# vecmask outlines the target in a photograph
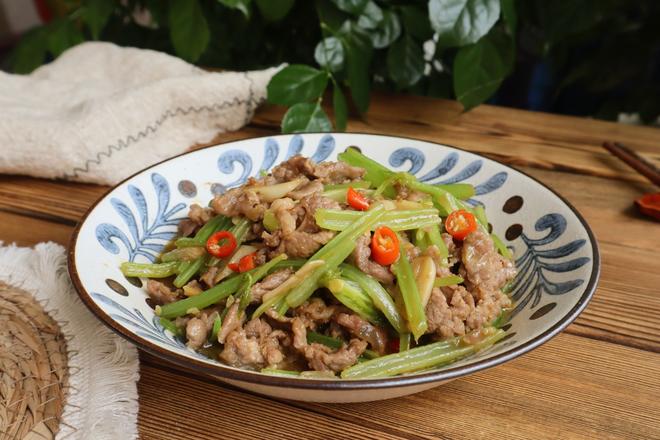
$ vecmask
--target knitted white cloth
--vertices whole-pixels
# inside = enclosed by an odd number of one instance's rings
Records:
[[[136,383],[139,377],[137,349],[110,331],[85,307],[72,287],[66,268],[66,253],[63,247],[54,243],[40,243],[34,249],[11,246],[0,247],[0,280],[31,293],[57,323],[67,340],[69,379],[69,392],[66,399],[57,439],[78,440],[128,440],[137,438],[137,422],[138,404]]]
[[[132,48],[122,48],[110,43],[88,42],[71,48],[51,63],[39,68],[29,75],[14,75],[0,72],[0,172],[108,184],[113,184],[149,165],[182,152],[194,144],[209,142],[219,132],[235,130],[248,123],[257,105],[265,99],[267,83],[278,68],[249,72],[206,72],[175,57],[155,51]]]

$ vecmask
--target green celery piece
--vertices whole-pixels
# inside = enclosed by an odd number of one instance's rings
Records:
[[[164,278],[176,274],[178,269],[179,264],[178,262],[158,263],[153,264],[149,263],[145,263],[123,262],[120,267],[122,274],[128,277]]]
[[[384,225],[395,231],[409,230],[438,224],[442,221],[437,210],[433,208],[423,208],[425,209],[407,210],[398,210],[388,211],[383,215],[382,219],[372,226],[372,230]],[[370,211],[353,211],[321,208],[316,210],[315,214],[315,218],[317,225],[325,229],[337,231],[341,231],[345,229],[351,224],[368,213]]]
[[[459,284],[465,281],[462,277],[455,275],[449,275],[441,278],[437,278],[434,282],[434,287],[444,287]]]
[[[318,343],[327,346],[336,350],[341,348],[345,344],[339,339],[335,338],[307,330],[307,340],[308,344],[314,343]]]
[[[330,270],[336,269],[351,253],[354,249],[357,238],[368,230],[381,219],[385,211],[383,205],[377,205],[368,210],[363,216],[337,235],[329,242],[316,252],[308,261],[308,263],[317,260],[323,260],[326,264],[310,273],[300,284],[290,291],[286,297],[287,304],[291,307],[297,307],[307,300],[319,286],[319,281],[324,274]]]
[[[410,262],[409,261],[406,252],[401,252],[399,257],[392,267],[397,278],[397,282],[404,303],[404,307],[408,324],[411,332],[417,341],[426,331],[428,326],[425,313],[418,290]]]
[[[179,269],[179,273],[173,282],[174,286],[178,288],[182,287],[189,282],[189,280],[195,276],[202,268],[206,263],[208,259],[208,255],[198,257],[198,258],[192,261],[184,261],[180,263]]]
[[[285,255],[281,254],[263,265],[242,274],[236,275],[197,295],[171,303],[164,305],[157,310],[157,315],[167,318],[174,318],[185,315],[189,309],[196,309],[201,310],[212,305],[233,294],[238,290],[248,274],[252,277],[253,281],[257,282],[266,275],[279,263],[286,259]]]
[[[441,258],[445,261],[448,257],[448,249],[446,244],[442,237],[440,230],[439,225],[435,224],[426,228],[428,236],[428,240],[431,245],[435,245]]]
[[[365,169],[365,174],[362,179],[371,182],[372,186],[377,187],[383,183],[393,172],[384,166],[362,154],[355,148],[350,147],[338,155],[338,159],[350,165]]]
[[[408,350],[410,349],[411,341],[411,333],[407,332],[406,333],[402,333],[400,334],[399,343],[399,352],[403,352]]]
[[[215,319],[213,325],[211,334],[210,339],[209,339],[212,343],[217,341],[217,337],[221,329],[222,322],[222,318],[219,314]]]
[[[364,292],[358,284],[341,278],[335,278],[324,281],[323,285],[329,289],[335,298],[345,306],[353,311],[366,320],[377,325],[382,325],[383,321],[379,313],[368,294]]]
[[[509,260],[513,260],[513,256],[510,250],[504,243],[496,234],[492,233],[491,236],[492,239],[495,247],[501,255],[505,258]]]
[[[347,183],[337,184],[332,184],[324,185],[324,191],[329,191],[341,189],[347,190],[350,187],[357,189],[367,189],[371,187],[371,182],[365,180],[356,181]]]
[[[475,345],[464,345],[464,338],[454,338],[448,341],[443,341],[417,347],[401,352],[380,357],[372,360],[357,364],[342,371],[341,377],[347,379],[353,379],[387,377],[401,374],[414,372],[445,364],[491,346],[505,335],[504,331],[491,328],[487,335]]]
[[[184,335],[184,333],[181,328],[177,327],[172,321],[166,318],[160,317],[159,320],[160,323],[163,328],[169,331],[173,334],[178,337],[180,337]]]
[[[367,294],[371,299],[375,307],[380,310],[398,334],[405,330],[406,325],[397,308],[391,296],[379,282],[371,276],[366,274],[354,266],[347,264],[342,264],[340,268],[343,277],[358,284]]]

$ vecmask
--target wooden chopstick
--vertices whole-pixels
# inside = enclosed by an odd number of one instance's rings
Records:
[[[604,142],[603,147],[644,176],[657,186],[660,186],[660,170],[654,165],[643,158],[635,152],[627,147],[617,142]]]

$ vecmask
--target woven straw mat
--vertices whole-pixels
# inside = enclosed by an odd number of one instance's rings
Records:
[[[57,433],[64,406],[68,380],[66,340],[58,325],[29,293],[0,282],[0,440],[28,439],[32,440],[53,439]]]

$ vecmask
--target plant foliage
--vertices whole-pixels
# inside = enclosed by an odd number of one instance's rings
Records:
[[[268,85],[268,101],[289,107],[281,125],[284,132],[332,130],[332,124],[324,109],[333,106],[334,126],[343,131],[351,105],[360,114],[367,113],[372,89],[379,88],[456,99],[468,110],[492,98],[508,78],[532,63],[550,65],[550,74],[556,79],[552,97],[560,107],[564,95],[577,88],[587,95],[585,113],[611,118],[621,111],[638,111],[646,121],[660,114],[658,70],[660,3],[655,1],[595,0],[549,1],[543,0],[91,0],[64,2],[69,8],[65,15],[24,35],[10,58],[15,72],[26,73],[61,54],[65,49],[85,40],[101,40],[164,51],[206,67],[233,69],[253,69],[289,62]]]

